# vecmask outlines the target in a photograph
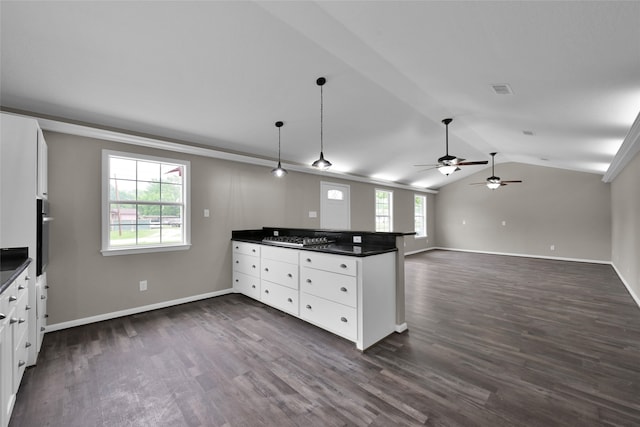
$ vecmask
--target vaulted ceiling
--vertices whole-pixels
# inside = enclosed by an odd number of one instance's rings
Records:
[[[490,160],[489,152],[498,152],[496,163],[510,161],[604,174],[640,110],[640,2],[619,1],[495,2],[416,1],[182,2],[1,2],[0,102],[3,108],[173,139],[262,158],[277,158],[277,121],[282,119],[282,156],[284,165],[308,165],[318,157],[320,145],[320,91],[315,79],[324,75],[324,153],[338,172],[434,189],[490,166],[468,166],[446,178],[436,170],[423,170],[412,165],[434,163],[445,151],[445,130],[441,120],[451,116],[449,153],[471,160]],[[508,85],[513,94],[496,94],[491,85]]]

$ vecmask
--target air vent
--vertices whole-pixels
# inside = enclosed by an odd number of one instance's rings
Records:
[[[512,90],[508,84],[492,84],[491,87],[495,94],[502,95],[512,95],[513,91]]]
[[[527,130],[523,130],[523,134],[528,136],[532,136],[534,135],[533,131]]]

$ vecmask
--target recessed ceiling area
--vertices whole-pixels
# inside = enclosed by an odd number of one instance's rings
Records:
[[[445,153],[445,131],[441,119],[453,117],[449,130],[449,153],[467,159],[490,160],[490,152],[499,152],[495,162],[516,162],[604,174],[640,111],[640,2],[396,2],[310,2],[5,2],[1,3],[0,103],[3,108],[188,142],[277,161],[278,140],[273,124],[281,119],[281,156],[283,165],[309,165],[318,157],[320,145],[320,96],[315,79],[324,76],[324,153],[335,171],[433,190],[491,166],[467,166],[449,176],[412,165],[434,163]],[[496,94],[495,86],[509,87],[511,94]]]

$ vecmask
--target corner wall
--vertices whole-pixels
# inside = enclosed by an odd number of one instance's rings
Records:
[[[496,174],[507,180],[523,179],[523,183],[508,185],[492,191],[482,185],[468,185],[475,182],[484,182],[491,169],[485,169],[473,175],[443,187],[436,196],[436,223],[437,247],[477,251],[607,262],[611,260],[611,228],[610,185],[602,182],[601,175],[514,163],[496,165]]]
[[[632,161],[620,172],[611,184],[612,234],[612,262],[616,270],[632,293],[636,302],[640,307],[640,154],[636,154]]]

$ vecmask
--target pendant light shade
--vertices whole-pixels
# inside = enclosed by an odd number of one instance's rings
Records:
[[[278,177],[282,177],[286,175],[288,173],[281,165],[281,157],[280,159],[281,151],[281,128],[283,125],[283,121],[279,121],[275,123],[275,125],[278,129],[278,162],[277,167],[272,170],[271,172],[274,176]]]
[[[321,99],[320,108],[320,142],[321,146],[320,155],[319,159],[313,162],[312,165],[315,168],[323,170],[327,170],[333,164],[324,158],[323,149],[323,86],[326,82],[326,79],[323,77],[319,77],[316,82],[318,86],[320,86]]]

